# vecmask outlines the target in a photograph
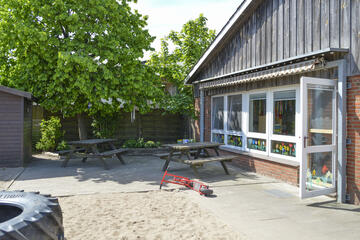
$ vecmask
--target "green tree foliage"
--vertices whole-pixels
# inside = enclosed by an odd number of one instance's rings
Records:
[[[105,115],[119,110],[120,106],[124,107],[125,111],[131,111],[135,105],[143,112],[150,110],[149,99],[154,103],[159,92],[158,88],[160,83],[155,79],[151,68],[141,63],[144,51],[152,50],[150,45],[154,38],[145,30],[146,24],[146,18],[130,8],[128,3],[137,0],[55,0],[51,1],[39,0],[0,0],[0,84],[29,91],[37,98],[40,105],[53,112],[62,112],[64,116],[72,116],[82,113],[94,114],[100,111]]]
[[[155,70],[158,76],[165,85],[166,87],[170,85],[176,87],[177,91],[176,94],[172,94],[166,93],[162,102],[162,107],[169,112],[186,114],[192,116],[194,112],[192,92],[192,87],[184,85],[184,80],[187,75],[200,58],[204,52],[215,38],[215,30],[210,30],[207,26],[207,19],[201,13],[200,16],[194,20],[191,20],[184,24],[181,32],[171,31],[169,35],[162,39],[161,51],[153,54],[149,63]]]

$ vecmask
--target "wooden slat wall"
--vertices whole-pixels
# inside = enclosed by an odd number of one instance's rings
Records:
[[[0,167],[18,167],[22,165],[21,152],[22,127],[23,122],[21,118],[22,115],[21,110],[21,102],[24,98],[17,96],[13,95],[2,92],[0,92]]]
[[[24,123],[23,121],[24,127],[24,131],[23,135],[24,141],[24,148],[23,152],[24,154],[23,159],[24,163],[26,163],[30,162],[32,155],[32,102],[26,99],[22,99],[24,100]]]
[[[217,49],[217,54],[209,59],[206,66],[201,71],[196,80],[198,80],[221,75],[264,64],[327,48],[349,48],[348,65],[349,75],[355,75],[360,73],[359,69],[360,59],[360,0],[264,0],[244,22],[231,32],[225,43],[221,45],[221,49]]]

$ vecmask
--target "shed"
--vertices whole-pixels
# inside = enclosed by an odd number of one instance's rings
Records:
[[[0,85],[0,167],[20,167],[30,161],[32,153],[31,145],[32,121],[32,96],[30,93],[6,87]]]

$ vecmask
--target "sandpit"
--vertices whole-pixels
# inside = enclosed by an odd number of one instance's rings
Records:
[[[124,193],[81,195],[60,198],[60,203],[63,213],[64,220],[65,236],[67,240],[108,240],[155,239],[159,240],[166,239],[242,239],[239,234],[216,218],[212,213],[200,209],[198,205],[192,202],[185,193],[177,191],[154,191],[143,193]]]

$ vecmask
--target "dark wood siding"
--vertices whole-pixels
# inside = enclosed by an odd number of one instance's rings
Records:
[[[32,140],[32,102],[26,99],[24,99],[24,120],[23,125],[24,123],[23,148],[23,155],[24,153],[23,159],[24,163],[26,163],[30,162],[32,155],[32,144],[31,146]]]
[[[23,134],[22,129],[22,123],[23,125],[21,106],[23,99],[22,97],[17,96],[6,93],[0,91],[0,167],[15,167],[22,166],[22,145],[21,143]]]
[[[251,12],[246,13],[247,17],[241,18],[234,28],[229,31],[228,35],[214,52],[206,61],[203,68],[195,78],[198,80],[230,73],[252,67],[308,53],[327,48],[349,48],[351,53],[347,56],[348,64],[348,75],[360,74],[359,66],[360,62],[360,0],[264,0],[258,1],[258,6]]]

